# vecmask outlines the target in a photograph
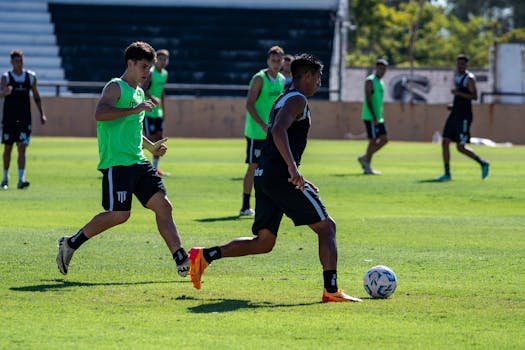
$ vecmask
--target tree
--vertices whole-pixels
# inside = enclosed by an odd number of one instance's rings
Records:
[[[357,29],[349,35],[349,52],[347,58],[349,65],[356,66],[371,66],[378,57],[386,56],[392,65],[408,67],[412,64],[416,66],[449,67],[458,53],[463,52],[471,57],[471,65],[475,67],[488,67],[488,51],[494,40],[495,23],[484,18],[470,15],[468,21],[462,21],[452,13],[446,13],[446,10],[427,1],[420,3],[416,1],[398,1],[397,8],[393,6],[387,6],[385,1],[377,0],[353,0],[350,5],[350,12],[353,16]],[[411,36],[413,40],[413,62],[410,58]],[[413,31],[415,23],[419,23],[417,34]]]

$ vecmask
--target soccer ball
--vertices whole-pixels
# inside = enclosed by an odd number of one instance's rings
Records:
[[[365,289],[369,295],[373,298],[387,298],[393,294],[396,288],[397,284],[397,279],[395,273],[391,269],[386,266],[379,265],[371,268],[365,273],[364,278],[363,284]]]

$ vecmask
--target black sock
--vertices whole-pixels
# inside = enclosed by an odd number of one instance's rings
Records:
[[[449,163],[445,163],[447,164],[444,164],[445,171],[445,175],[449,175],[450,177],[450,167]]]
[[[215,260],[219,259],[223,256],[222,255],[220,248],[217,246],[218,247],[207,248],[203,249],[203,256],[208,263],[210,263]]]
[[[243,200],[242,209],[240,210],[245,210],[250,208],[250,200],[251,194],[249,193],[247,194],[243,193]]]
[[[78,249],[82,244],[86,242],[89,238],[85,236],[85,235],[82,229],[78,231],[78,233],[68,239],[67,242],[70,247],[74,249]]]
[[[335,270],[330,270],[326,271],[323,271],[324,287],[327,291],[329,293],[334,293],[338,291],[337,280],[337,271]]]
[[[476,156],[475,159],[476,162],[482,166],[487,162],[485,161],[478,156]]]
[[[173,254],[173,258],[175,261],[177,265],[179,265],[186,261],[188,257],[188,256],[185,250],[181,247],[174,253]]]

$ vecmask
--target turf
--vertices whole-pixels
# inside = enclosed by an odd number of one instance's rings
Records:
[[[362,176],[356,158],[365,149],[364,141],[310,141],[301,168],[304,175],[321,189],[320,195],[337,224],[339,253],[339,283],[347,293],[365,298],[363,304],[321,303],[322,276],[317,254],[316,236],[305,227],[296,227],[284,218],[276,247],[271,254],[216,261],[206,270],[201,291],[194,290],[189,279],[178,278],[169,252],[156,231],[153,214],[135,201],[130,221],[91,240],[75,253],[67,277],[60,275],[55,264],[57,238],[74,233],[101,209],[100,173],[95,169],[98,161],[96,140],[89,138],[34,138],[28,152],[28,179],[32,182],[28,190],[16,190],[16,161],[11,164],[11,188],[0,192],[0,349],[52,349],[72,347],[79,349],[149,348],[232,349],[360,349],[377,348],[404,349],[525,349],[525,280],[523,269],[525,262],[525,146],[506,148],[473,147],[491,162],[491,175],[482,182],[478,165],[452,150],[452,181],[444,184],[428,181],[442,172],[439,146],[428,143],[391,142],[374,158],[374,166],[384,174],[380,176]],[[241,202],[242,178],[244,174],[244,139],[171,139],[167,156],[161,160],[161,168],[174,174],[164,180],[174,207],[174,215],[186,247],[217,245],[239,236],[250,236],[252,219],[237,217]],[[361,280],[369,266],[385,264],[396,272],[399,286],[390,300],[368,299]]]

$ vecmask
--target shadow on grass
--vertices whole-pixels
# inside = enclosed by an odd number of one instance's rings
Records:
[[[242,309],[272,308],[289,307],[296,307],[303,306],[316,305],[321,303],[321,301],[308,303],[286,304],[277,304],[269,302],[255,302],[247,300],[227,299],[222,299],[220,300],[208,300],[212,302],[212,303],[200,305],[188,308],[189,311],[193,313],[216,313],[229,312],[236,311]]]
[[[359,173],[354,173],[336,174],[330,174],[330,176],[339,177],[356,177],[367,176],[361,172]]]
[[[437,179],[425,179],[421,180],[418,180],[417,183],[442,183],[451,182],[449,181],[441,181]]]
[[[66,288],[75,287],[81,287],[104,286],[117,286],[140,285],[154,284],[171,283],[181,283],[185,281],[152,281],[130,282],[106,282],[100,283],[80,282],[76,282],[66,281],[62,279],[57,279],[53,280],[41,280],[44,282],[50,282],[41,284],[18,287],[14,287],[8,288],[13,291],[26,292],[45,292],[59,290]]]
[[[227,221],[237,221],[241,219],[242,218],[238,215],[236,215],[234,216],[219,217],[213,218],[209,218],[197,219],[194,221],[201,222],[208,222]]]

